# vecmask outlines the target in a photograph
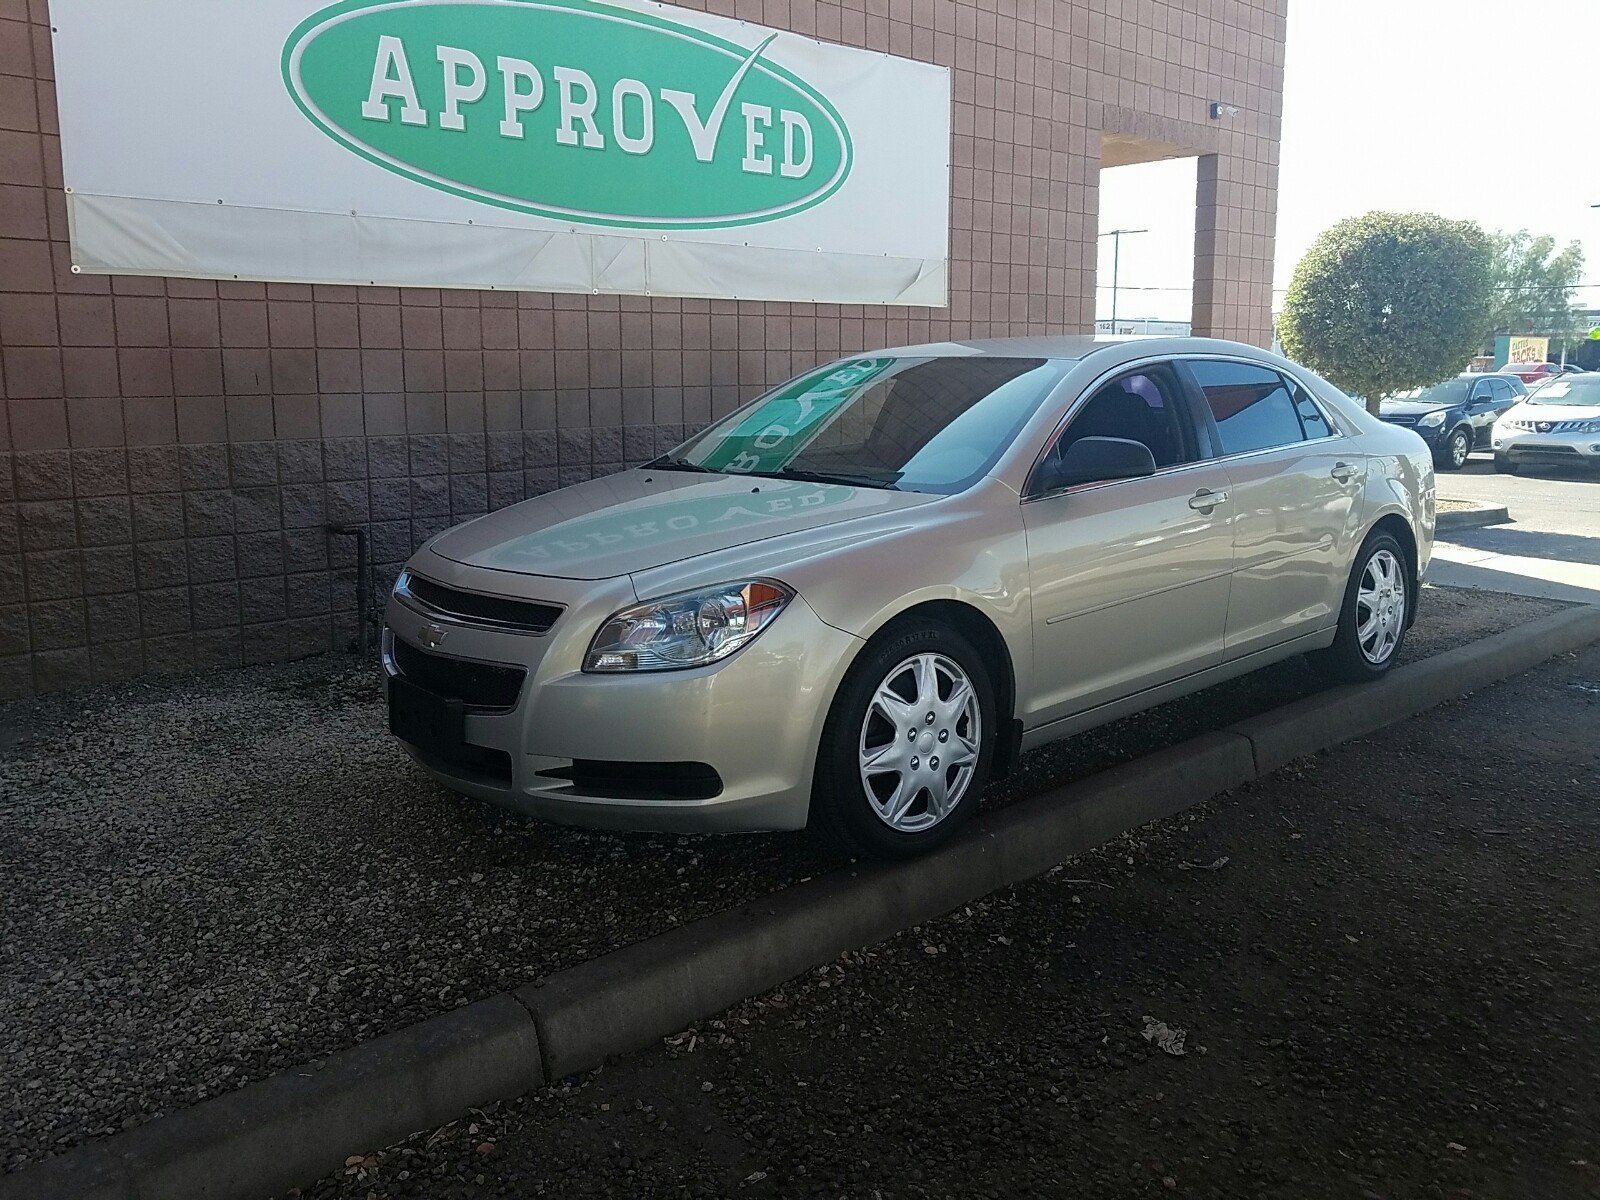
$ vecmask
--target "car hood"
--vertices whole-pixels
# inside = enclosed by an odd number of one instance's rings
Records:
[[[911,508],[941,498],[931,494],[766,478],[637,469],[578,484],[491,513],[440,534],[430,546],[432,552],[452,561],[479,568],[576,579],[600,579],[639,572],[703,554],[864,517]]]
[[[1507,411],[1503,418],[1520,421],[1545,421],[1556,422],[1600,419],[1600,405],[1541,404],[1525,402]]]
[[[1431,412],[1445,410],[1453,406],[1419,401],[1385,401],[1380,406],[1379,418],[1400,417],[1418,417]]]

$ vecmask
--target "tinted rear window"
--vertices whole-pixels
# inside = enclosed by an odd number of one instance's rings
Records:
[[[1305,439],[1296,404],[1283,377],[1269,369],[1244,363],[1198,360],[1188,364],[1203,392],[1216,422],[1225,454],[1237,454],[1294,444]]]

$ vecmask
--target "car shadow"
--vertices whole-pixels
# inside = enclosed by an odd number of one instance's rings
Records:
[[[1492,553],[1600,566],[1600,537],[1526,529],[1513,524],[1441,531],[1439,541]]]

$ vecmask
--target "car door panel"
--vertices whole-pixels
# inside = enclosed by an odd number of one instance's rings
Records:
[[[1210,433],[1228,471],[1233,502],[1234,565],[1225,635],[1225,657],[1232,660],[1335,624],[1347,577],[1350,531],[1367,461],[1306,390],[1287,375],[1258,363],[1200,358],[1184,361],[1182,375],[1198,409],[1211,417]]]
[[[1350,555],[1350,530],[1356,515],[1355,502],[1365,477],[1366,459],[1351,452],[1345,438],[1332,438],[1231,459],[1227,463],[1235,502],[1234,533],[1235,564],[1225,639],[1227,657],[1248,654],[1335,623],[1347,579]]]
[[[1033,593],[1036,693],[1023,718],[1028,726],[1049,722],[1202,669],[1220,662],[1234,549],[1228,501],[1206,510],[1190,506],[1198,491],[1227,492],[1228,473],[1216,464],[1199,464],[1140,479],[1126,480],[1045,497],[1023,505]]]

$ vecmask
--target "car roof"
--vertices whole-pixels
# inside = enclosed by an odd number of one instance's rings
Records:
[[[1080,360],[1098,352],[1134,345],[1151,354],[1217,353],[1244,354],[1258,359],[1267,355],[1258,347],[1220,339],[1197,337],[1101,337],[1085,335],[1044,335],[960,340],[905,345],[864,353],[914,357],[1035,357],[1065,360]]]

